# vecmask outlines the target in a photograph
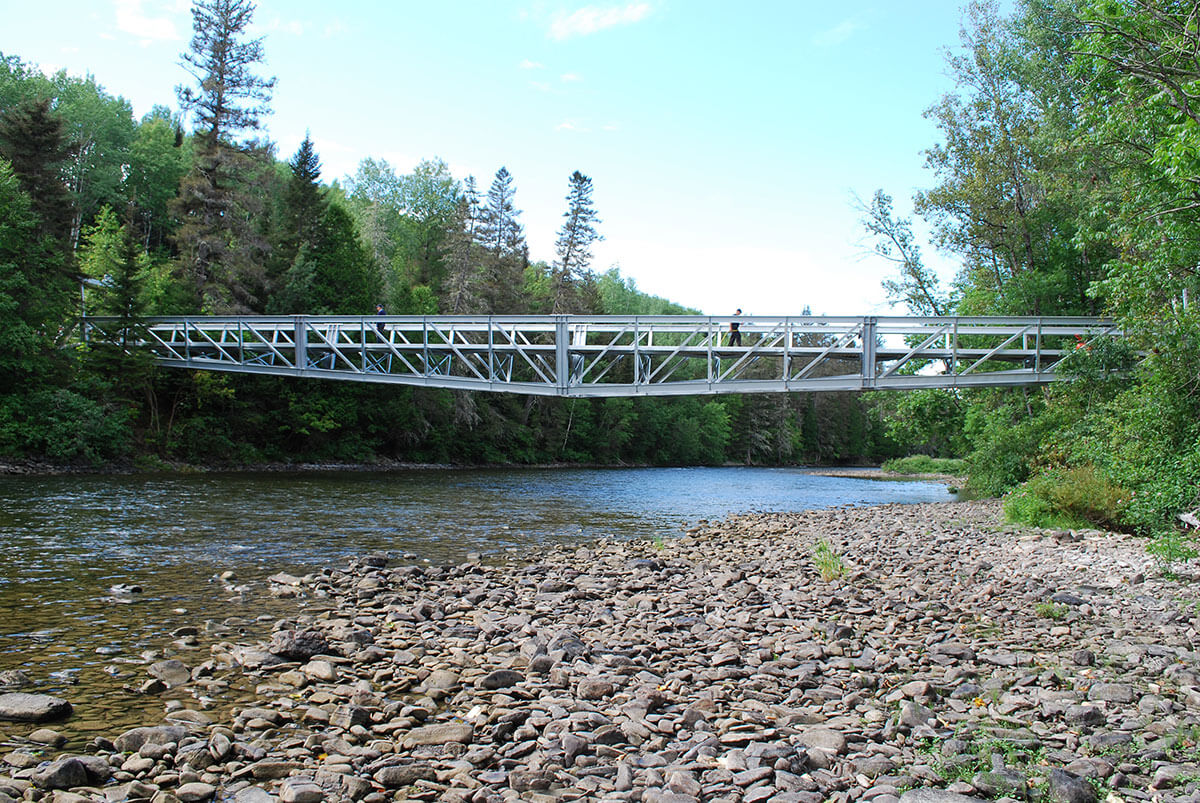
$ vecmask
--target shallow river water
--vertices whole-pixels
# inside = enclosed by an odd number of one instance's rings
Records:
[[[460,562],[468,552],[482,552],[486,561],[532,546],[607,537],[628,538],[672,537],[690,523],[738,512],[795,510],[852,504],[939,501],[951,498],[941,484],[824,477],[801,469],[716,468],[642,469],[417,470],[380,472],[208,473],[191,475],[0,477],[0,670],[20,669],[36,684],[27,690],[66,696],[78,709],[67,731],[77,735],[109,731],[161,717],[164,701],[124,690],[146,679],[145,662],[168,655],[193,665],[204,661],[213,638],[254,638],[270,633],[270,617],[292,614],[302,602],[271,598],[263,579],[279,571],[301,574],[370,552],[383,551],[405,561]],[[249,591],[236,592],[217,577],[228,570]],[[194,644],[171,634],[189,626],[201,630]]]

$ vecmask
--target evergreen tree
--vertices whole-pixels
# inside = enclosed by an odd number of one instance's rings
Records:
[[[17,392],[30,393],[51,381],[59,350],[54,348],[53,335],[71,312],[75,287],[70,277],[62,268],[64,257],[61,241],[46,234],[28,196],[8,162],[0,158],[0,319],[5,322],[0,328],[0,396]]]
[[[582,281],[587,275],[592,258],[591,247],[600,237],[594,226],[600,222],[592,202],[592,179],[575,170],[569,180],[570,187],[567,197],[568,209],[564,214],[565,220],[559,233],[556,245],[557,259],[553,266],[553,303],[552,312],[559,314],[580,312],[582,307],[579,289]]]
[[[321,224],[326,213],[328,204],[319,183],[320,173],[320,162],[308,134],[289,163],[290,175],[284,189],[275,242],[272,252],[272,269],[269,284],[274,287],[278,278],[290,268],[301,248],[307,245],[311,248],[318,238]]]
[[[477,230],[478,241],[485,251],[485,268],[488,312],[509,314],[521,311],[525,269],[528,265],[528,249],[525,242],[523,228],[517,219],[521,213],[514,205],[515,191],[512,177],[504,166],[497,173],[487,195],[487,202],[482,209]]]
[[[447,234],[447,277],[444,287],[445,309],[448,314],[463,314],[483,311],[480,305],[482,299],[479,286],[480,276],[477,259],[476,231],[479,224],[480,213],[478,193],[474,176],[467,176],[464,194],[459,200]]]
[[[242,41],[256,8],[247,0],[196,0],[192,9],[194,34],[189,52],[182,55],[183,65],[196,81],[197,88],[179,86],[177,91],[182,108],[196,117],[195,164],[182,183],[176,210],[182,221],[177,237],[182,269],[194,287],[201,306],[209,312],[245,311],[259,304],[255,293],[263,282],[261,270],[266,244],[253,222],[262,218],[258,200],[247,186],[259,171],[267,148],[237,143],[238,136],[258,130],[262,114],[266,114],[274,80],[255,76],[251,69],[264,58],[261,39]]]
[[[60,116],[51,111],[49,98],[40,98],[24,102],[7,110],[0,118],[0,157],[8,161],[30,201],[33,213],[37,216],[39,233],[60,242],[65,248],[69,240],[73,211],[69,192],[63,180],[63,167],[68,155],[63,122]]]

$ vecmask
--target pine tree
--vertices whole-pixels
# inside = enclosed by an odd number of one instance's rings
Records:
[[[326,213],[328,204],[319,182],[321,165],[308,133],[289,164],[291,174],[283,193],[282,204],[278,214],[279,220],[271,258],[272,268],[268,283],[274,288],[283,274],[288,271],[302,248],[306,245],[311,247],[318,238],[322,220]]]
[[[487,196],[487,203],[482,209],[477,230],[477,241],[485,250],[485,287],[488,312],[504,314],[521,312],[525,269],[528,265],[528,250],[525,242],[523,228],[517,219],[521,212],[514,205],[515,190],[511,176],[505,167],[501,167],[497,172]]]
[[[556,241],[557,259],[552,269],[553,313],[558,314],[581,312],[582,304],[580,287],[588,272],[592,258],[591,247],[600,237],[594,225],[600,222],[592,202],[592,179],[575,170],[569,180],[569,191],[567,197],[568,209],[564,214],[565,220]]]
[[[447,276],[445,284],[445,309],[448,314],[462,314],[482,311],[479,283],[480,273],[477,260],[479,248],[475,240],[480,217],[479,199],[475,178],[469,175],[465,182],[464,196],[459,200],[446,236],[447,250]]]
[[[31,203],[32,211],[37,217],[39,234],[50,237],[66,246],[71,230],[73,212],[70,194],[61,174],[68,155],[63,122],[60,116],[51,111],[49,98],[41,98],[24,102],[9,109],[0,117],[0,157],[7,160]]]
[[[198,88],[176,87],[182,108],[196,117],[195,164],[181,184],[180,197],[174,209],[182,221],[176,240],[180,251],[181,267],[191,281],[203,308],[211,312],[245,311],[260,303],[255,294],[263,283],[261,267],[267,246],[261,232],[255,228],[254,221],[262,218],[257,199],[248,187],[269,151],[255,143],[239,144],[237,137],[258,130],[262,114],[266,114],[274,79],[256,77],[251,69],[264,58],[261,38],[242,42],[242,38],[251,21],[255,6],[247,0],[195,0],[192,10],[194,35],[188,52],[182,55],[184,68],[195,78]]]
[[[55,367],[62,364],[63,349],[55,348],[52,338],[71,311],[76,286],[62,266],[65,256],[61,240],[45,235],[28,193],[22,190],[20,181],[7,161],[0,157],[0,319],[5,322],[0,328],[0,397],[13,393],[28,393],[39,386],[52,382]]]

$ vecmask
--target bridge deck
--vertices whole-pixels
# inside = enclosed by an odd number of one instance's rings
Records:
[[[130,330],[113,318],[88,318],[83,322],[87,339],[151,353],[159,364],[172,367],[577,397],[735,393],[1020,385],[1050,382],[1061,378],[1055,369],[1064,356],[1097,340],[1123,336],[1112,321],[1092,318],[977,318],[690,316],[248,316],[154,318]],[[729,345],[731,322],[739,323],[741,345]]]

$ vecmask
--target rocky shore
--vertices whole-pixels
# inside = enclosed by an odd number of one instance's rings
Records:
[[[142,693],[191,687],[196,699],[220,695],[233,674],[254,679],[257,701],[223,718],[171,699],[165,719],[61,755],[54,730],[32,722],[3,757],[0,803],[13,800],[199,802],[213,798],[241,803],[415,800],[874,801],[881,803],[986,799],[1103,800],[1200,800],[1200,674],[1197,647],[1200,595],[1189,583],[1161,578],[1138,540],[1099,532],[1024,531],[1000,525],[996,502],[968,502],[740,516],[695,527],[681,538],[650,542],[608,542],[535,552],[520,562],[435,568],[396,564],[379,554],[302,578],[276,575],[277,592],[327,600],[329,609],[279,622],[269,643],[217,643],[199,666],[164,660],[151,666]],[[12,695],[0,695],[0,716],[12,716]]]

